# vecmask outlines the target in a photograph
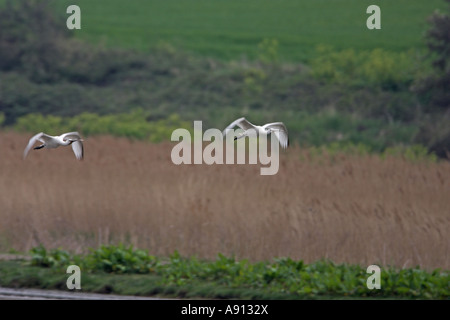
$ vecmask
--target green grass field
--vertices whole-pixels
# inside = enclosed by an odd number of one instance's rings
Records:
[[[308,61],[315,53],[316,47],[322,43],[339,49],[354,48],[358,50],[381,48],[397,51],[401,51],[424,45],[423,36],[426,26],[426,19],[436,8],[445,8],[445,2],[441,0],[398,0],[394,1],[340,0],[333,1],[327,0],[245,0],[191,0],[179,1],[137,0],[126,2],[119,0],[80,0],[76,2],[81,7],[82,30],[76,31],[77,36],[95,42],[103,42],[108,45],[145,50],[152,47],[169,44],[178,49],[216,58],[225,59],[255,58],[258,54],[258,44],[265,39],[277,39],[279,43],[279,59],[286,61]],[[378,4],[381,9],[381,30],[367,30],[366,21],[369,16],[365,11],[370,4]],[[61,13],[66,16],[66,7],[74,1],[58,1],[55,5]]]

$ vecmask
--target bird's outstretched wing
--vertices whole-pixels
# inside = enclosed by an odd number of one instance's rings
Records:
[[[84,156],[84,150],[82,142],[79,140],[72,143],[72,148],[75,155],[78,160],[82,160]]]
[[[241,129],[246,130],[251,129],[255,129],[255,126],[248,121],[243,117],[234,121],[229,125],[227,126],[223,132],[223,136],[225,136],[228,131],[229,130],[236,126],[239,126]]]
[[[265,128],[270,128],[273,132],[279,141],[280,144],[282,148],[287,148],[289,144],[288,133],[286,126],[281,122],[274,122],[276,123],[272,123],[266,124],[262,127]]]
[[[36,142],[37,141],[41,141],[39,142],[45,143],[52,139],[53,139],[53,137],[42,132],[40,132],[32,137],[29,141],[28,144],[25,149],[23,154],[23,158],[25,159],[30,150]]]
[[[84,156],[84,149],[83,147],[81,135],[77,132],[70,132],[60,135],[61,139],[65,141],[70,139],[71,140],[77,140],[72,143],[72,148],[76,158],[79,160],[82,160]]]

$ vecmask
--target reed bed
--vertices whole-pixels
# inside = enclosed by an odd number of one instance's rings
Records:
[[[313,157],[309,151],[295,146],[281,153],[279,172],[273,176],[260,176],[260,165],[173,165],[170,155],[175,143],[154,144],[106,136],[88,137],[85,141],[85,159],[77,162],[70,147],[47,150],[32,150],[26,160],[22,160],[22,152],[31,135],[5,131],[0,133],[0,251],[15,250],[26,251],[41,243],[48,248],[59,247],[79,253],[104,244],[126,243],[147,250],[154,255],[168,255],[177,250],[183,255],[194,255],[201,258],[214,258],[219,253],[256,261],[288,256],[308,263],[324,258],[339,263],[377,264],[383,266],[435,268],[450,269],[450,163],[411,162],[399,156],[383,158],[376,155],[357,155],[340,154],[333,157]]]

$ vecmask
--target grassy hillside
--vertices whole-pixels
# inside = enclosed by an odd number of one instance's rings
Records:
[[[277,1],[265,0],[229,0],[225,1],[195,0],[176,1],[136,0],[125,3],[120,0],[97,1],[80,0],[76,2],[82,9],[82,30],[75,32],[77,36],[95,43],[104,41],[109,45],[130,48],[145,49],[163,44],[170,44],[179,49],[194,52],[204,56],[223,59],[239,59],[243,56],[254,60],[258,55],[258,45],[266,38],[279,40],[279,58],[284,61],[307,61],[314,57],[316,45],[325,44],[333,46],[338,50],[352,48],[359,50],[379,48],[395,51],[403,51],[413,47],[423,47],[422,39],[427,17],[436,9],[446,7],[442,0],[417,0],[376,1],[346,0],[337,1],[321,0],[281,0]],[[382,29],[377,31],[369,31],[366,26],[367,15],[366,10],[370,4],[377,4],[381,7]],[[65,14],[65,8],[74,1],[62,0],[56,4],[59,12]]]
[[[265,2],[256,8],[255,2],[245,2],[247,7],[236,12],[248,12],[253,3],[251,15],[258,23],[249,18],[243,19],[254,30],[259,30],[258,41],[248,47],[249,41],[241,39],[242,53],[251,52],[250,47],[255,49],[254,62],[238,57],[223,62],[209,47],[207,56],[187,53],[188,48],[174,40],[153,41],[157,49],[140,51],[117,41],[107,41],[111,47],[97,45],[102,39],[93,37],[91,45],[79,38],[95,36],[94,28],[102,26],[125,39],[136,37],[146,42],[148,30],[164,30],[167,22],[173,35],[187,33],[193,37],[185,42],[194,46],[199,43],[216,45],[221,44],[220,25],[231,28],[230,34],[237,36],[249,34],[244,27],[234,23],[225,23],[226,19],[212,18],[216,14],[228,12],[226,8],[242,6],[241,2],[190,2],[131,2],[122,8],[118,2],[81,2],[83,30],[69,32],[65,26],[65,2],[52,2],[60,17],[56,19],[53,11],[43,6],[43,1],[18,1],[7,10],[0,10],[0,109],[4,116],[3,126],[10,126],[31,113],[72,118],[86,112],[104,116],[115,114],[117,119],[133,110],[144,109],[147,122],[168,118],[173,113],[189,123],[201,119],[207,127],[223,128],[234,119],[244,116],[256,124],[284,120],[293,141],[306,145],[362,143],[373,150],[382,152],[391,146],[421,144],[445,158],[446,138],[449,132],[447,107],[435,108],[430,104],[430,94],[416,90],[418,82],[434,71],[408,35],[415,34],[419,44],[426,27],[426,18],[433,2],[414,2],[395,9],[383,4],[383,12],[387,11],[387,27],[379,31],[370,31],[365,28],[330,27],[332,12],[336,18],[354,12],[348,2],[301,2],[329,15],[325,20],[311,18],[306,9],[296,22],[307,20],[312,27],[301,27],[310,32],[318,32],[317,36],[308,37],[315,44],[295,46],[296,37],[288,35],[295,24],[289,20],[296,8],[288,8],[298,2],[281,1],[287,6],[270,8],[275,2]],[[285,52],[300,53],[305,47],[314,51],[307,64],[288,62]],[[278,33],[294,41],[287,52],[280,37],[267,31],[272,26],[280,26]],[[286,9],[278,23],[271,21],[272,15],[280,8]],[[344,41],[334,34],[344,28],[348,33]],[[194,25],[205,23],[212,24],[190,29],[185,17]],[[138,24],[159,21],[157,28]],[[145,5],[155,4],[149,18]],[[217,51],[225,53],[233,46],[226,45]],[[201,36],[211,33],[218,42]],[[178,12],[181,17],[171,20],[172,12]],[[348,17],[338,23],[357,21]],[[385,43],[403,45],[396,49]],[[330,3],[343,5],[334,9]],[[401,28],[403,19],[408,31]],[[134,7],[134,14],[126,13]],[[426,11],[423,4],[431,5]],[[395,21],[396,28],[389,27]]]

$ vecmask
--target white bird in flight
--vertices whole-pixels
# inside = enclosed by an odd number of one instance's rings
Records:
[[[82,160],[84,155],[83,144],[82,145],[83,140],[78,132],[73,132],[65,133],[59,136],[51,136],[42,132],[40,132],[32,137],[29,142],[24,151],[23,158],[25,159],[28,153],[35,143],[38,141],[42,142],[42,144],[33,148],[33,149],[50,148],[56,148],[60,146],[66,146],[71,145],[76,158],[79,160]]]
[[[243,117],[234,121],[229,125],[226,128],[223,132],[224,137],[228,130],[232,129],[233,127],[238,126],[245,131],[240,134],[233,139],[236,140],[246,136],[250,135],[251,132],[256,132],[257,135],[264,134],[274,133],[278,140],[282,148],[286,148],[289,144],[288,133],[286,126],[282,122],[278,122],[270,123],[260,126],[254,125],[248,121]]]

